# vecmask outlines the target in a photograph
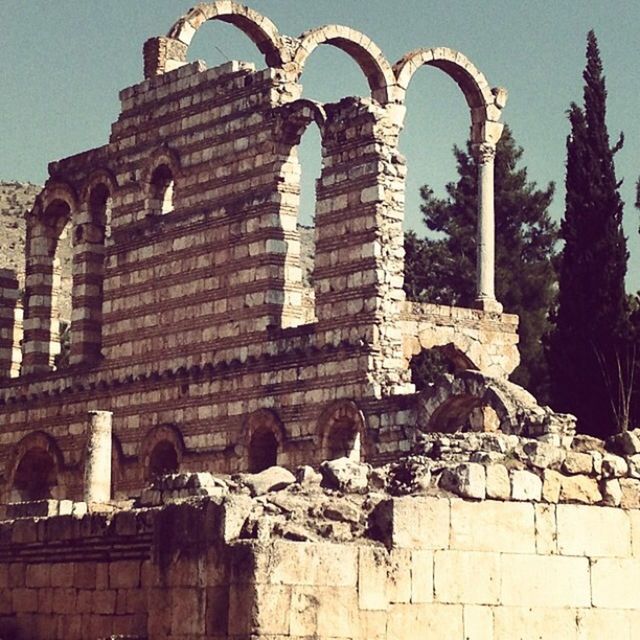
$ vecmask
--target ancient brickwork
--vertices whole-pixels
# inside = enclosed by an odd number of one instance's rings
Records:
[[[346,27],[325,25],[294,38],[281,35],[270,20],[230,1],[200,4],[175,23],[166,36],[149,39],[144,48],[145,80],[120,92],[121,112],[106,145],[50,164],[48,180],[26,220],[26,283],[23,336],[17,313],[11,329],[13,293],[3,294],[1,370],[8,377],[0,390],[0,497],[15,500],[31,496],[79,499],[83,496],[83,465],[90,410],[113,413],[113,491],[116,496],[136,494],[157,469],[233,472],[253,465],[318,463],[326,452],[342,448],[332,440],[359,441],[358,454],[371,461],[387,460],[412,448],[421,403],[410,380],[409,360],[421,350],[453,344],[471,367],[503,378],[517,365],[516,318],[503,314],[493,296],[491,171],[483,171],[484,195],[479,199],[478,310],[406,310],[403,289],[404,160],[398,151],[407,85],[421,65],[438,67],[456,80],[470,108],[471,139],[488,153],[499,139],[506,92],[491,88],[482,74],[462,55],[444,47],[410,52],[394,68],[368,36]],[[372,94],[323,105],[303,99],[301,80],[307,58],[322,44],[340,47],[362,68]],[[188,46],[200,26],[211,18],[231,22],[251,38],[265,58],[266,69],[237,61],[208,70],[202,62],[188,62]],[[320,130],[323,161],[316,194],[315,249],[311,274],[302,272],[299,223],[300,167],[297,147],[309,126]],[[63,248],[67,240],[73,244],[72,295],[65,297]],[[40,469],[37,483],[18,489],[15,479],[29,468]],[[70,300],[70,328],[63,323],[65,298]]]
[[[131,638],[208,639],[279,638],[351,638],[391,640],[419,637],[430,638],[510,640],[515,637],[573,640],[608,636],[632,640],[639,623],[640,602],[635,582],[640,568],[640,519],[638,512],[604,507],[468,501],[430,497],[395,498],[381,501],[370,518],[383,543],[359,538],[353,542],[295,541],[270,536],[260,540],[241,538],[250,499],[244,501],[206,502],[116,513],[52,517],[39,520],[26,518],[0,524],[0,629],[11,637],[42,640],[85,640],[119,634]]]

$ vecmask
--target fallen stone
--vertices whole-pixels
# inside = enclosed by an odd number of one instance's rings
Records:
[[[304,465],[297,468],[295,473],[296,479],[299,484],[303,486],[320,485],[323,476],[312,467],[308,465]]]
[[[508,470],[504,465],[498,464],[490,464],[485,467],[486,479],[486,496],[493,499],[508,500],[510,496],[510,483]]]
[[[287,523],[283,525],[278,524],[274,526],[273,532],[282,536],[282,538],[294,541],[304,542],[305,541],[317,541],[317,536],[303,526],[293,523]]]
[[[323,487],[335,489],[348,493],[366,493],[368,489],[368,480],[371,469],[369,465],[353,461],[346,457],[335,459],[321,463],[320,470],[323,478],[322,483]]]
[[[483,500],[486,496],[486,475],[484,466],[478,463],[469,462],[460,464],[452,469],[445,469],[440,477],[439,486],[444,489],[452,492],[462,497],[467,498]]]
[[[542,493],[542,481],[538,475],[529,471],[523,470],[516,470],[511,472],[511,496],[513,500],[524,501],[540,501]]]
[[[360,512],[352,506],[342,502],[327,505],[323,510],[324,517],[330,520],[339,522],[358,523],[360,519]]]
[[[612,436],[607,442],[607,448],[617,454],[630,456],[640,453],[640,429],[634,429],[636,430],[626,431]]]
[[[567,474],[572,475],[584,474],[588,475],[593,472],[593,459],[592,454],[573,451],[569,451],[563,463],[563,469]]]
[[[283,489],[297,481],[295,476],[284,467],[274,466],[255,474],[247,474],[242,477],[243,482],[249,489],[253,496],[263,495],[271,491],[275,491]]]
[[[583,475],[578,475],[574,476],[561,476],[560,502],[574,502],[586,504],[596,504],[603,499],[596,480]]]
[[[574,436],[571,447],[575,451],[581,453],[589,453],[593,451],[597,451],[603,454],[605,453],[605,443],[600,439],[595,437],[582,434]]]

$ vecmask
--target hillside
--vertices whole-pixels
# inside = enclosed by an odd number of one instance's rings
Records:
[[[24,261],[25,225],[24,214],[30,210],[37,195],[42,187],[30,183],[10,182],[0,182],[0,268],[10,268],[18,273],[21,289],[24,285],[24,274],[25,266]]]

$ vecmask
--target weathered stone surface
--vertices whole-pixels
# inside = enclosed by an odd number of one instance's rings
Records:
[[[552,470],[545,470],[543,473],[542,498],[545,502],[556,503],[559,501],[563,479],[561,474]]]
[[[615,453],[628,456],[640,454],[640,429],[636,429],[634,430],[626,431],[611,437],[607,442],[607,446]]]
[[[371,469],[369,465],[356,462],[345,457],[337,459],[323,462],[320,468],[323,478],[323,486],[337,489],[341,491],[356,493],[363,493],[367,491],[368,485],[368,480]]]
[[[284,488],[296,482],[295,476],[289,471],[283,467],[273,466],[259,473],[243,475],[242,480],[245,485],[250,489],[252,495],[257,496],[265,494],[271,491],[276,491]]]
[[[589,504],[594,504],[600,501],[602,497],[596,480],[582,475],[575,476],[561,476],[560,501],[565,502],[575,502]]]
[[[508,470],[503,464],[490,464],[485,467],[486,475],[486,494],[488,498],[503,500],[509,500],[511,493],[511,488]]]
[[[297,482],[304,486],[313,485],[319,485],[322,480],[322,475],[318,472],[312,467],[308,465],[300,466],[296,471],[296,478]]]
[[[582,453],[575,451],[569,451],[567,454],[563,464],[563,470],[570,475],[585,474],[587,475],[593,472],[593,459],[590,453]]]
[[[601,484],[601,491],[603,498],[603,503],[609,506],[620,506],[622,499],[622,491],[619,479],[613,478],[614,479],[604,480]]]
[[[540,478],[537,474],[527,471],[521,470],[511,471],[511,495],[512,499],[522,501],[540,501],[542,493],[542,482]]]
[[[481,500],[485,498],[486,492],[486,482],[485,469],[483,465],[476,463],[467,463],[459,465],[453,469],[446,469],[442,474],[439,485],[444,489],[453,492],[462,497]]]

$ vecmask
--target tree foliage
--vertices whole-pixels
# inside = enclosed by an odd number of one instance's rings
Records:
[[[571,129],[567,142],[565,215],[561,227],[561,236],[565,242],[561,255],[558,304],[554,328],[549,337],[547,353],[552,377],[554,408],[576,414],[580,431],[604,437],[625,426],[619,403],[629,373],[630,338],[629,311],[624,285],[628,254],[622,227],[623,206],[615,173],[614,156],[623,143],[622,135],[617,144],[611,146],[606,124],[606,90],[601,59],[595,34],[591,31],[587,38],[587,61],[584,73],[584,103],[582,107],[572,103],[568,112]]]
[[[495,164],[496,270],[496,295],[506,311],[520,315],[520,347],[522,363],[512,376],[515,381],[529,388],[544,399],[547,391],[547,371],[540,338],[548,330],[547,315],[554,296],[555,271],[553,265],[558,229],[547,212],[555,190],[552,183],[542,190],[528,180],[526,168],[517,166],[523,157],[523,149],[517,145],[509,128],[505,127],[503,135],[497,146]],[[453,148],[457,164],[458,180],[446,186],[447,198],[437,198],[429,186],[421,187],[422,207],[425,225],[436,237],[420,238],[412,231],[405,235],[405,289],[409,298],[421,301],[472,307],[475,296],[478,165],[469,143],[466,150]]]

